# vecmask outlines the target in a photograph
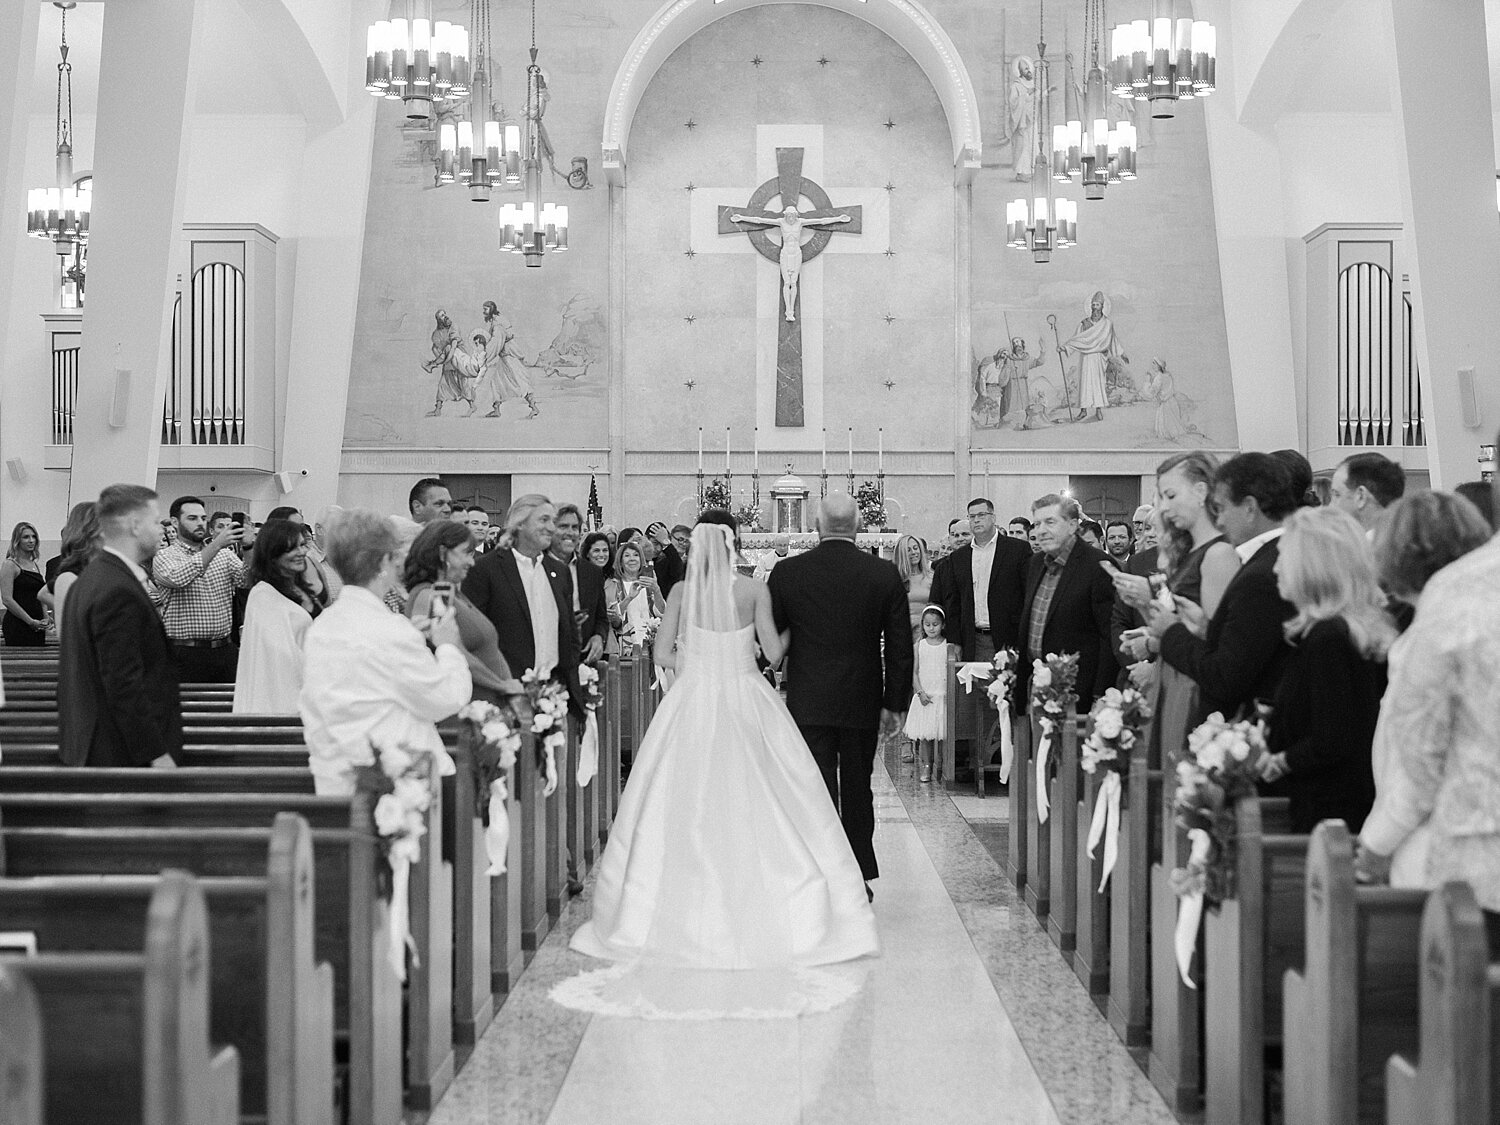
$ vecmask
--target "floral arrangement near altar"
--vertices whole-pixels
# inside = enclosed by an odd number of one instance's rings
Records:
[[[421,857],[421,838],[426,832],[426,815],[433,797],[431,752],[411,750],[401,745],[374,746],[372,763],[353,767],[356,791],[373,797],[372,820],[380,853],[385,862],[379,870],[378,891],[390,904],[390,931],[389,962],[399,979],[405,980],[405,954],[411,943],[409,932],[409,881],[411,865]]]
[[[715,509],[729,510],[732,506],[732,498],[729,483],[722,477],[713,477],[707,481],[703,488],[702,501],[702,510]]]
[[[1076,654],[1050,654],[1034,660],[1031,681],[1031,709],[1043,733],[1036,755],[1036,776],[1035,803],[1039,823],[1045,823],[1051,810],[1047,790],[1051,746],[1058,727],[1075,708],[1077,701],[1076,687],[1080,657]]]
[[[858,506],[863,526],[867,528],[879,528],[884,527],[887,516],[881,487],[875,482],[870,480],[864,480],[856,488],[854,498]]]
[[[733,510],[741,532],[752,533],[762,530],[762,514],[760,504],[746,503]]]
[[[1118,857],[1118,837],[1123,786],[1129,767],[1130,756],[1152,715],[1152,709],[1143,695],[1133,688],[1121,689],[1111,688],[1093,704],[1089,717],[1089,733],[1081,752],[1081,768],[1088,774],[1105,773],[1097,797],[1087,842],[1087,855],[1092,858],[1100,841],[1105,843],[1099,892],[1105,889]]]
[[[1178,763],[1174,809],[1177,824],[1189,834],[1190,854],[1186,866],[1175,869],[1170,876],[1171,886],[1180,899],[1176,944],[1179,970],[1184,982],[1193,987],[1189,971],[1204,904],[1213,909],[1236,896],[1235,875],[1237,857],[1236,802],[1257,792],[1260,762],[1267,753],[1265,717],[1231,722],[1215,712],[1188,736],[1188,757]]]

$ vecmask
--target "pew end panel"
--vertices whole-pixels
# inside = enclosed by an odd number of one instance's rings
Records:
[[[23,974],[9,969],[0,961],[0,1120],[17,1125],[43,1125],[44,1066],[42,1017],[33,988]]]

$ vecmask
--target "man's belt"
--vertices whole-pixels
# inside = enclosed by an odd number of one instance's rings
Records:
[[[211,639],[183,639],[171,638],[171,642],[174,646],[205,649],[218,649],[226,647],[232,643],[229,636]]]

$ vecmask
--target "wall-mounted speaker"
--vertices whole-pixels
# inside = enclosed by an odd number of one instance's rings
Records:
[[[114,428],[121,428],[125,426],[128,414],[131,371],[116,369],[115,380],[107,424]]]
[[[1477,397],[1475,382],[1475,367],[1458,368],[1457,376],[1459,396],[1463,425],[1468,428],[1478,428],[1481,423],[1481,415]]]
[[[6,466],[13,481],[18,484],[23,484],[29,478],[23,460],[19,458],[13,458],[6,461]]]
[[[286,494],[293,490],[298,479],[297,474],[290,472],[285,471],[275,474],[275,478],[281,493]]]

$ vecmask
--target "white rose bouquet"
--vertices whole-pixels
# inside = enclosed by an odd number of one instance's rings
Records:
[[[1193,847],[1187,864],[1171,872],[1172,887],[1182,901],[1178,914],[1177,947],[1179,970],[1186,984],[1193,986],[1188,970],[1196,944],[1197,928],[1205,902],[1211,909],[1236,896],[1237,839],[1235,805],[1242,798],[1256,794],[1261,760],[1267,753],[1265,718],[1229,722],[1217,712],[1188,735],[1188,757],[1177,763],[1177,786],[1174,803],[1177,824],[1187,831]]]
[[[405,980],[405,955],[410,946],[408,897],[410,868],[421,856],[421,838],[426,832],[425,817],[433,798],[433,755],[428,751],[413,751],[401,745],[373,746],[373,762],[354,768],[356,791],[373,797],[372,822],[384,864],[379,868],[378,891],[390,904],[390,964],[400,980]],[[414,961],[418,953],[412,948]]]
[[[1122,689],[1110,688],[1094,705],[1090,713],[1090,733],[1082,748],[1081,768],[1088,774],[1105,773],[1097,798],[1087,843],[1087,854],[1092,858],[1099,840],[1104,840],[1103,872],[1099,890],[1103,892],[1117,860],[1121,800],[1131,752],[1141,737],[1152,712],[1144,696],[1133,688]]]
[[[558,783],[556,754],[566,743],[568,700],[567,689],[555,681],[538,677],[534,669],[528,669],[521,678],[533,710],[532,731],[538,741],[541,767],[545,778],[543,797],[550,797],[556,790]]]

